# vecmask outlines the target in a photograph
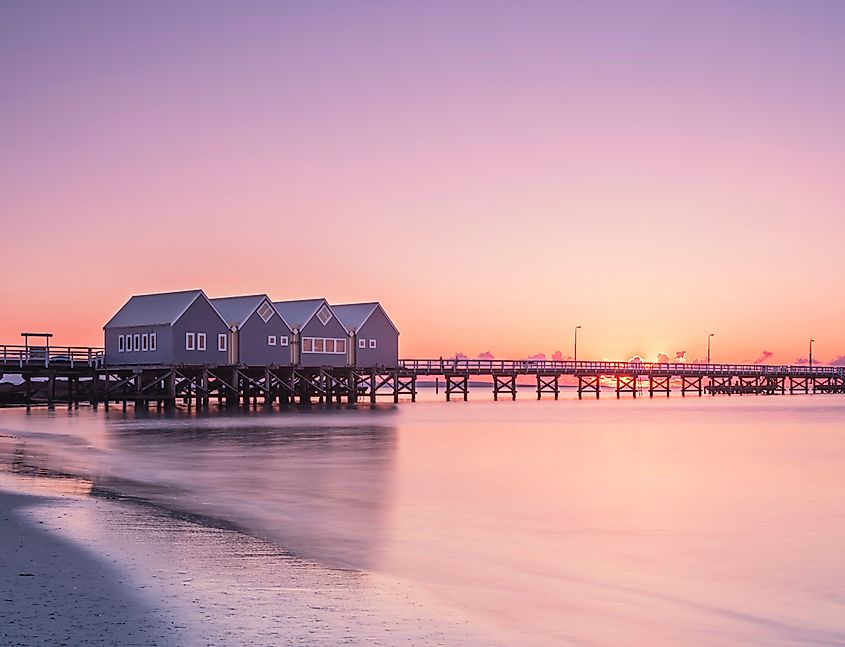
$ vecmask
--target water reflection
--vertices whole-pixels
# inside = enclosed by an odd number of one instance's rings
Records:
[[[412,407],[242,413],[81,412],[70,416],[0,414],[0,427],[22,443],[25,459],[85,476],[98,488],[152,500],[165,508],[235,523],[302,556],[415,582],[482,625],[506,630],[515,645],[586,644],[602,645],[779,646],[845,644],[845,605],[840,590],[845,564],[840,551],[845,539],[845,400],[809,397],[668,399],[639,401],[418,403]]]
[[[34,470],[68,472],[85,477],[97,494],[138,499],[212,523],[225,524],[274,541],[297,556],[340,567],[367,569],[375,563],[382,548],[396,443],[393,407],[379,407],[353,411],[326,408],[280,415],[276,412],[197,412],[119,411],[106,415],[87,414],[88,425],[65,419],[59,430],[68,442],[46,444],[37,434],[16,434],[15,449]]]

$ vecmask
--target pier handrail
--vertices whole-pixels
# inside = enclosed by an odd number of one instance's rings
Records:
[[[404,359],[399,361],[399,366],[402,370],[432,374],[460,373],[475,374],[508,373],[526,374],[551,373],[576,375],[581,374],[610,374],[674,376],[681,377],[761,376],[776,377],[780,376],[821,377],[845,376],[845,367],[827,366],[789,365],[690,363],[675,363],[600,361],[586,361],[527,359],[514,360],[500,359],[443,358],[439,359]]]
[[[0,369],[32,367],[56,368],[63,367],[74,368],[83,367],[98,368],[103,367],[104,349],[97,347],[59,346],[43,346],[1,345],[0,350]]]

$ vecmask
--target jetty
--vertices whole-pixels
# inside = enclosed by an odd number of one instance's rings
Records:
[[[415,402],[422,378],[442,380],[445,400],[468,400],[471,389],[487,389],[495,399],[516,399],[518,391],[558,399],[565,383],[577,389],[578,399],[611,393],[618,397],[714,395],[776,395],[800,393],[845,394],[845,367],[797,365],[620,362],[517,359],[512,360],[448,358],[428,359],[401,359],[392,367],[321,366],[220,364],[210,365],[171,364],[165,365],[106,364],[102,347],[6,345],[0,347],[0,374],[19,375],[22,381],[14,393],[21,405],[46,404],[49,408],[64,402],[70,409],[84,402],[107,408],[112,405],[169,408],[181,403],[194,407],[204,407],[213,402],[232,407],[251,405],[376,402],[385,398],[397,402],[403,397]],[[486,382],[484,387],[476,385],[479,379]]]

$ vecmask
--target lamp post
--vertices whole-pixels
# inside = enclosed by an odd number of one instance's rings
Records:
[[[812,337],[809,341],[809,369],[811,373],[812,371],[813,357],[812,352],[814,340]]]
[[[579,325],[575,327],[574,332],[574,362],[577,363],[577,345],[578,331],[583,326]]]
[[[707,341],[707,364],[709,365],[711,362],[711,340],[714,336],[714,333],[710,333],[708,336]]]

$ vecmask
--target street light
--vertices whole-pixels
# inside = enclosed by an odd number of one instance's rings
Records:
[[[714,333],[710,333],[708,336],[707,343],[707,364],[709,365],[711,362],[711,340],[714,336]]]
[[[812,366],[813,362],[812,355],[813,344],[815,340],[812,337],[809,341],[809,368],[811,372],[812,370]]]
[[[578,331],[583,326],[579,325],[575,327],[574,332],[574,362],[578,363],[577,362],[577,343]]]

